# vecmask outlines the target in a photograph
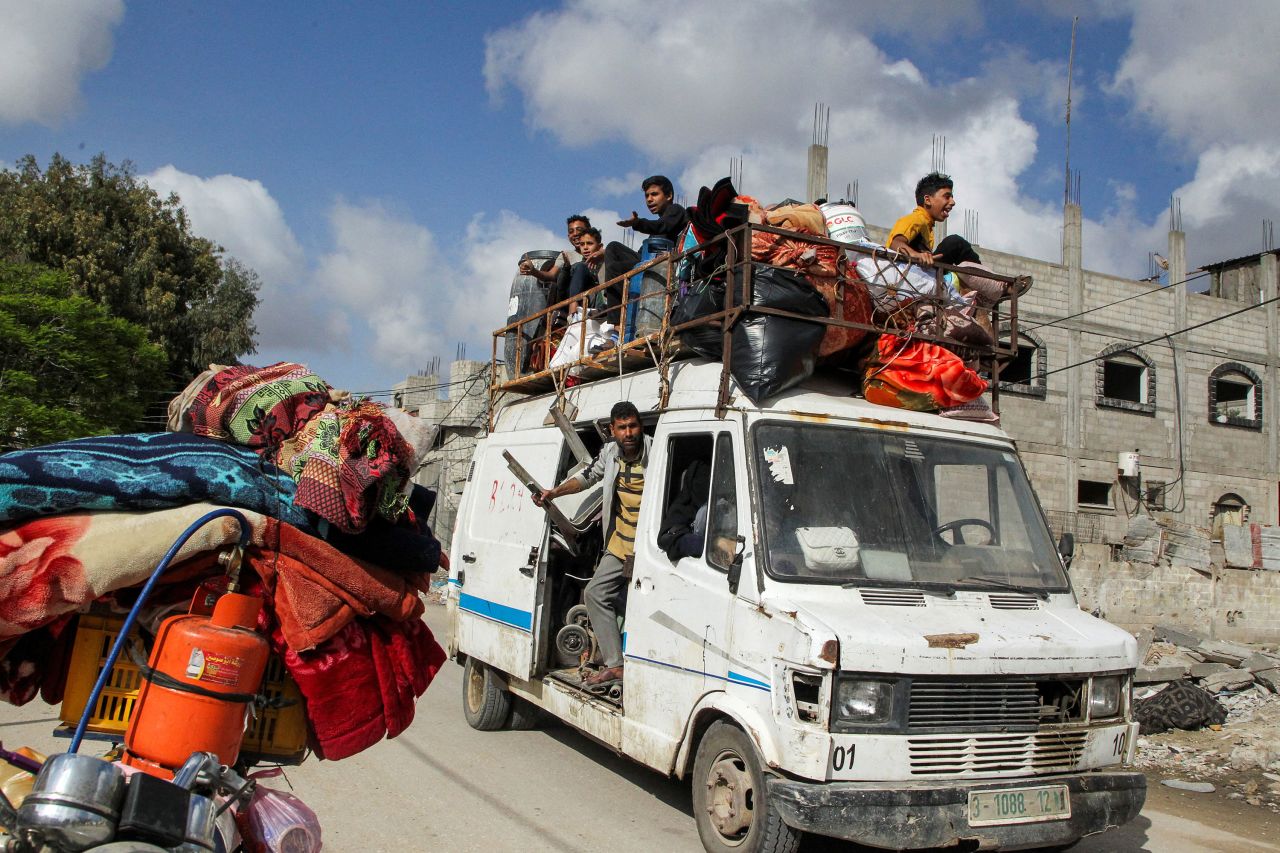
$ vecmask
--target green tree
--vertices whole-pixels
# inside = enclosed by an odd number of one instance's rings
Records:
[[[202,332],[196,339],[193,357],[198,370],[202,370],[210,364],[234,362],[237,356],[256,352],[256,326],[252,321],[252,315],[259,301],[260,279],[256,272],[233,257],[223,259],[220,283],[209,296],[191,307],[190,319],[193,326]]]
[[[165,353],[149,341],[143,327],[109,315],[108,311],[88,298],[76,295],[67,273],[29,264],[0,263],[0,450],[39,445],[75,437],[124,431],[134,428],[147,406],[164,396]]]
[[[13,170],[0,171],[0,260],[34,263],[68,273],[75,295],[81,295],[106,308],[111,315],[143,327],[151,341],[164,348],[171,382],[181,382],[213,361],[231,362],[253,349],[252,313],[258,302],[255,289],[244,285],[257,282],[241,265],[229,275],[219,261],[220,247],[193,234],[177,196],[164,199],[134,175],[131,164],[112,165],[101,155],[81,166],[55,154],[43,172],[32,156],[23,157]]]

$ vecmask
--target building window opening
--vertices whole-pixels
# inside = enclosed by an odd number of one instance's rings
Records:
[[[1223,528],[1227,525],[1242,525],[1248,522],[1250,509],[1249,505],[1239,494],[1229,493],[1221,496],[1213,505],[1211,519],[1212,531],[1211,538],[1220,541],[1223,537]]]
[[[1098,362],[1096,378],[1096,399],[1097,405],[1150,415],[1154,415],[1156,407],[1155,365],[1142,352],[1127,345],[1115,344],[1103,351]]]
[[[1146,398],[1146,368],[1142,363],[1116,359],[1112,359],[1104,363],[1103,374],[1103,396],[1112,399],[1141,404],[1149,402]]]
[[[1211,423],[1255,429],[1260,429],[1262,424],[1261,383],[1256,373],[1243,364],[1232,363],[1219,366],[1210,374],[1208,391],[1209,419]]]
[[[1024,344],[1019,344],[1016,355],[1001,371],[1001,379],[1011,384],[1031,385],[1034,373],[1034,364],[1036,347]]]
[[[1111,493],[1112,483],[1099,481],[1082,480],[1077,482],[1077,503],[1082,507],[1112,509]]]
[[[1146,507],[1152,510],[1164,510],[1167,508],[1166,503],[1166,489],[1167,485],[1165,482],[1151,481],[1147,485],[1143,494]]]
[[[1253,410],[1254,386],[1250,383],[1235,381],[1223,378],[1217,381],[1217,392],[1215,404],[1215,419],[1221,423],[1227,422],[1228,418],[1250,418]]]
[[[1046,352],[1044,344],[1039,339],[1021,332],[1017,337],[1015,353],[1009,360],[1002,363],[1000,370],[1000,389],[1017,394],[1044,398],[1046,394]],[[1010,343],[1009,329],[1005,329],[1001,336],[1001,346],[1008,347]]]

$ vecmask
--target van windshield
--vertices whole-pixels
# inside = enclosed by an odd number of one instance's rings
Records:
[[[1038,595],[1067,588],[1066,577],[1021,465],[1012,451],[983,445],[874,430],[807,424],[765,422],[756,426],[754,448],[759,475],[767,572],[779,580],[842,583],[853,585],[998,589],[1015,586]]]

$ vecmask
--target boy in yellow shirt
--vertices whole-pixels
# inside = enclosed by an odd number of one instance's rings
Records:
[[[955,205],[952,179],[944,174],[933,172],[922,178],[915,187],[916,209],[898,220],[890,231],[886,244],[889,249],[902,253],[919,264],[932,265],[936,259],[933,250],[933,233],[934,223],[946,220]]]

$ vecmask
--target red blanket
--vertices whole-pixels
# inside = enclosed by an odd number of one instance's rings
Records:
[[[403,576],[345,555],[323,541],[310,536],[289,525],[265,519],[264,548],[250,549],[246,554],[249,565],[262,578],[271,598],[285,641],[294,650],[305,651],[325,642],[357,617],[381,615],[397,621],[416,620],[424,610],[416,588]]]
[[[428,627],[418,618],[396,623],[384,617],[376,616],[348,622],[338,633],[311,652],[298,653],[289,648],[280,631],[272,631],[272,643],[305,698],[312,737],[311,746],[321,759],[337,760],[354,755],[386,737],[393,738],[406,729],[414,718],[416,698],[423,694],[447,658]]]
[[[988,383],[967,367],[957,355],[935,344],[883,334],[878,338],[876,352],[869,361],[863,387],[864,398],[869,402],[916,411],[932,412],[966,403],[977,398],[987,390]]]

